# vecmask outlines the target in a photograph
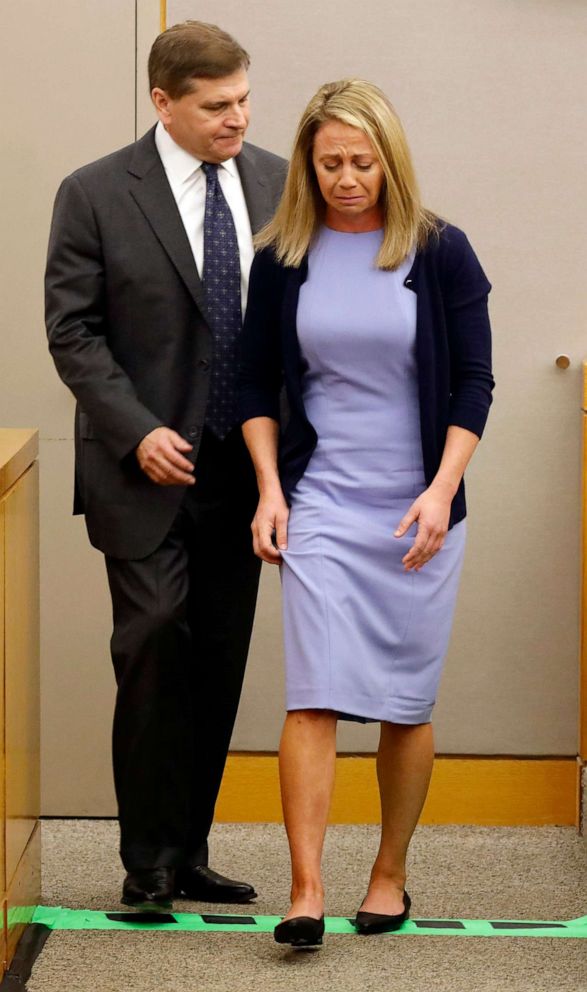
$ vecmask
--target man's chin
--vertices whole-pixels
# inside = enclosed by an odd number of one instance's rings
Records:
[[[233,157],[239,154],[242,148],[243,142],[243,138],[242,136],[238,138],[217,139],[215,145],[215,149],[220,160],[222,161]]]

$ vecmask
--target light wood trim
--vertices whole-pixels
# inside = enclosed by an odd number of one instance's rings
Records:
[[[520,758],[464,758],[447,756],[436,759],[429,795],[421,819],[422,824],[466,824],[514,826],[519,825],[578,825],[579,764],[575,758],[532,759]],[[223,822],[282,822],[280,801],[277,756],[270,755],[234,754],[229,756],[216,812],[217,820]],[[337,759],[336,783],[330,818],[331,823],[379,823],[379,801],[373,756],[342,756]]]
[[[38,431],[31,429],[0,428],[0,497],[4,494],[20,477],[38,456]]]
[[[41,894],[41,824],[37,823],[34,830],[18,864],[11,884],[7,894],[6,931],[6,956],[7,966],[12,961],[18,942],[26,926],[31,922],[34,910],[40,902]]]
[[[587,360],[583,365],[583,389],[582,408],[583,432],[582,479],[582,545],[581,588],[580,677],[580,717],[579,752],[583,761],[587,761]]]
[[[166,0],[160,0],[160,28],[161,32],[165,31],[167,26],[167,5]]]

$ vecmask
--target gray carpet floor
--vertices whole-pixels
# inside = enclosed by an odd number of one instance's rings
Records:
[[[428,936],[387,936],[364,938],[352,935],[327,935],[322,949],[305,953],[277,946],[269,934],[211,934],[144,932],[54,932],[38,960],[27,986],[29,992],[260,992],[381,992],[428,992],[587,992],[587,940],[539,938]],[[522,828],[422,827],[416,832],[411,851],[409,887],[415,917],[565,920],[587,915],[587,844],[571,828]],[[108,821],[44,821],[43,826],[43,904],[118,911],[122,871],[117,858],[117,825]],[[217,825],[213,831],[210,864],[229,875],[254,882],[260,895],[250,912],[261,915],[285,912],[289,886],[287,849],[283,828],[277,825]],[[378,840],[376,826],[337,826],[329,828],[325,853],[326,915],[352,915],[361,901]],[[177,901],[176,911],[230,912],[231,908]]]

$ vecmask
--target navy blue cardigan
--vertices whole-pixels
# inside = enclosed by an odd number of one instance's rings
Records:
[[[456,425],[482,436],[492,398],[491,342],[487,303],[490,285],[463,231],[446,223],[417,255],[403,284],[417,294],[416,350],[423,462],[426,481],[429,486],[438,471],[449,425]],[[298,268],[284,266],[277,261],[271,247],[257,253],[251,271],[247,311],[240,345],[239,416],[241,422],[263,415],[280,422],[279,471],[285,498],[290,501],[292,490],[302,476],[317,442],[317,436],[305,413],[302,392],[304,364],[299,347],[296,326],[297,305],[300,287],[308,275],[307,257]],[[467,515],[463,480],[453,500],[449,527]],[[280,394],[283,383],[289,409],[285,416]]]

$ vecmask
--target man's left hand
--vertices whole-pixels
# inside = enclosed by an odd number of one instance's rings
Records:
[[[179,435],[176,431],[166,427],[158,427],[145,436],[136,449],[136,456],[141,468],[152,481],[160,485],[192,485],[196,482],[193,475],[194,465],[183,455],[192,450],[193,446]]]

